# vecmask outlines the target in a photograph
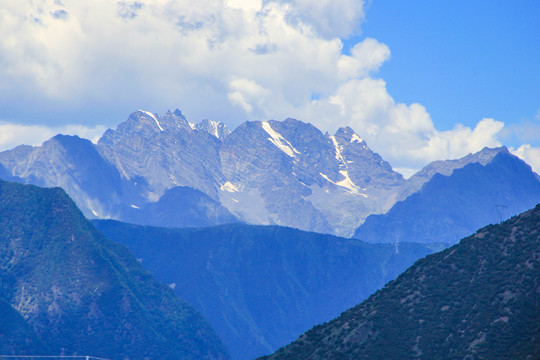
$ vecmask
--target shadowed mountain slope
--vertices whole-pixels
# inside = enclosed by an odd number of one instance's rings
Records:
[[[274,351],[317,323],[331,319],[346,309],[364,299],[408,267],[417,259],[433,252],[432,247],[421,244],[401,244],[397,247],[389,244],[367,244],[359,241],[275,226],[260,226],[233,224],[201,229],[171,229],[139,226],[107,220],[94,220],[95,226],[108,237],[129,247],[146,268],[160,280],[174,287],[176,293],[202,312],[229,348],[233,359],[250,359]]]
[[[479,228],[500,221],[529,209],[540,201],[540,180],[527,164],[509,153],[505,148],[501,148],[484,166],[479,162],[471,163],[462,168],[455,169],[448,177],[437,173],[424,184],[420,191],[397,203],[385,215],[372,215],[367,218],[365,223],[356,230],[354,237],[369,242],[419,242],[423,243],[437,241],[448,243],[455,243],[461,238],[470,234]]]
[[[132,206],[130,209],[125,211],[123,217],[128,222],[145,225],[169,227],[201,227],[240,222],[228,210],[202,192],[193,188],[180,186],[168,189],[157,202],[145,204],[142,208]]]

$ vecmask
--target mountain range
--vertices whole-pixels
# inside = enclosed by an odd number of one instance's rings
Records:
[[[224,208],[217,211],[223,214],[225,209],[239,221],[254,224],[276,224],[312,231],[350,236],[368,214],[385,212],[393,203],[396,189],[404,183],[402,176],[392,170],[389,164],[368,148],[366,143],[349,128],[340,128],[333,137],[322,133],[312,125],[295,120],[246,122],[230,133],[223,124],[206,120],[198,124],[190,124],[178,109],[161,116],[144,111],[135,112],[114,130],[107,130],[96,145],[78,137],[58,135],[38,147],[22,146],[0,153],[0,176],[42,186],[61,186],[72,197],[88,218],[109,218],[146,224],[147,216],[134,215],[134,211],[155,203],[169,190],[176,187],[189,187],[199,191]],[[216,220],[214,224],[229,222],[228,218]],[[182,222],[189,223],[189,216]]]
[[[110,220],[94,220],[95,227],[108,238],[126,245],[146,268],[159,280],[173,287],[178,296],[185,299],[203,314],[229,349],[232,359],[245,360],[271,353],[294,339],[317,323],[330,320],[346,309],[366,298],[420,258],[446,246],[442,244],[367,244],[360,241],[277,226],[263,226],[232,224],[199,229],[173,229],[133,225]]]
[[[403,207],[399,203],[422,191],[432,181],[440,181],[439,176],[451,177],[450,182],[457,181],[451,174],[470,165],[488,166],[500,152],[517,159],[504,148],[486,149],[458,160],[435,161],[407,180],[397,173],[350,128],[340,128],[334,135],[324,134],[312,125],[294,119],[245,122],[231,132],[222,123],[204,120],[197,124],[189,123],[180,110],[170,111],[161,116],[139,109],[114,130],[108,129],[96,144],[75,136],[57,135],[37,147],[23,145],[0,153],[0,177],[6,180],[51,187],[60,186],[70,195],[88,218],[109,218],[144,225],[185,227],[215,225],[237,222],[265,225],[278,225],[348,237],[355,235],[368,241],[410,241],[404,238],[383,233],[379,239],[373,237],[369,224],[358,229],[368,217],[385,214]],[[477,217],[479,213],[493,213],[493,206],[500,206],[500,216],[484,216],[477,219],[451,239],[455,242],[467,233],[496,220],[514,215],[540,200],[538,176],[525,164],[518,174],[513,173],[513,168],[500,169],[505,176],[499,176],[500,189],[490,179],[493,173],[477,171],[479,177],[468,180],[498,201],[485,203],[471,194],[470,201],[480,204],[473,212],[462,206],[463,217]],[[522,182],[526,172],[529,178],[536,177],[537,184],[529,183],[518,199],[513,195],[506,198],[503,192],[514,184]],[[445,231],[455,219],[451,219],[436,231]],[[445,214],[445,218],[453,218],[456,214]],[[449,185],[459,191],[459,184]]]
[[[288,346],[263,359],[267,360],[304,359],[497,359],[540,359],[539,261],[540,257],[540,204],[535,208],[498,225],[491,225],[460,241],[457,245],[419,260],[399,277],[358,305],[348,310],[332,321],[314,327]]]
[[[407,180],[397,173],[350,128],[340,128],[333,136],[295,119],[244,122],[231,133],[224,124],[208,120],[190,124],[179,109],[161,116],[139,109],[115,129],[108,129],[96,144],[76,136],[57,135],[37,147],[23,145],[0,153],[0,179],[0,203],[0,315],[12,325],[0,322],[0,352],[11,354],[84,354],[112,358],[120,353],[124,358],[227,359],[244,360],[271,353],[317,323],[328,321],[372,294],[420,258],[453,244],[485,225],[497,223],[540,203],[540,177],[504,147],[479,151],[460,159],[433,162]],[[523,316],[537,316],[522,307],[534,308],[529,287],[534,276],[539,252],[523,242],[537,240],[538,208],[503,224],[485,228],[449,250],[422,260],[377,294],[330,323],[315,328],[288,347],[277,352],[274,358],[350,358],[362,353],[391,358],[441,358],[445,352],[456,358],[492,358],[495,352],[511,349],[507,339],[496,334],[520,334],[519,328],[539,332]],[[537,340],[524,335],[522,339],[511,339],[525,349],[536,346]],[[496,331],[486,325],[487,319],[510,326]],[[494,304],[496,311],[476,304],[483,296]],[[403,320],[406,305],[417,327]],[[507,290],[497,298],[489,297],[498,292],[494,282]],[[460,338],[445,332],[457,325]],[[510,279],[518,288],[509,288],[503,277]],[[390,329],[389,320],[400,325]],[[34,184],[48,189],[10,182]],[[459,294],[440,289],[455,289]]]
[[[176,296],[169,287],[157,282],[141,265],[126,247],[105,238],[83,215],[61,188],[44,189],[34,186],[0,181],[0,315],[0,349],[3,355],[87,355],[111,359],[230,359],[226,349],[204,318],[194,308]]]

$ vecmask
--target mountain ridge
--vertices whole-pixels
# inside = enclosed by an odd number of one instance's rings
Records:
[[[121,223],[113,220],[92,220],[96,227],[109,238],[128,246],[146,269],[152,272],[159,280],[172,286],[177,294],[188,301],[205,316],[229,348],[232,359],[247,360],[273,351],[289,342],[318,322],[329,320],[384,285],[417,259],[433,252],[435,248],[431,245],[419,244],[403,244],[397,248],[390,244],[367,244],[360,241],[277,226],[230,224],[204,228],[170,229]],[[437,249],[445,247],[439,244]]]
[[[183,300],[177,297],[170,288],[157,282],[138,262],[126,247],[108,240],[85,219],[74,203],[61,188],[47,188],[0,181],[0,274],[0,305],[9,305],[1,311],[15,319],[19,333],[0,327],[0,335],[10,336],[6,343],[11,354],[46,351],[50,354],[91,355],[106,358],[115,358],[118,354],[127,359],[155,358],[172,359],[229,359],[228,355],[223,345],[201,315]],[[24,339],[21,347],[20,336]]]
[[[385,214],[398,202],[416,193],[437,174],[449,175],[471,163],[487,164],[499,152],[507,152],[506,148],[486,149],[457,160],[433,162],[408,180],[403,179],[381,156],[369,149],[365,141],[349,127],[339,128],[334,135],[324,134],[312,124],[293,119],[244,122],[231,132],[220,122],[204,120],[196,124],[189,123],[181,111],[177,109],[161,115],[143,110],[136,111],[114,129],[107,129],[96,145],[79,138],[52,138],[39,147],[22,146],[0,153],[0,176],[5,179],[45,186],[62,186],[88,218],[111,218],[129,222],[140,221],[133,217],[133,209],[154,206],[167,191],[176,187],[190,187],[203,193],[224,208],[240,221],[255,224],[289,226],[304,230],[351,237],[370,215]],[[198,226],[184,218],[169,226]]]
[[[424,183],[421,189],[404,200],[395,204],[386,214],[369,216],[364,223],[355,232],[354,237],[369,242],[388,242],[393,243],[405,241],[424,242],[432,242],[434,238],[439,238],[442,242],[453,243],[472,233],[477,229],[488,224],[499,222],[530,208],[540,201],[540,181],[529,165],[512,155],[504,149],[488,149],[492,159],[484,165],[480,162],[471,162],[462,168],[453,169],[447,176],[437,173],[428,181]]]
[[[538,321],[540,310],[538,304],[540,247],[540,204],[534,208],[497,225],[490,225],[479,230],[452,247],[419,260],[396,279],[358,305],[344,312],[337,318],[327,323],[316,326],[293,342],[270,356],[260,358],[265,360],[308,359],[443,359],[533,359],[540,357],[540,325]]]

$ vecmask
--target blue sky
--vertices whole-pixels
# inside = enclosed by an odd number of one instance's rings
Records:
[[[0,151],[22,143],[36,145],[58,132],[81,135],[95,141],[107,127],[115,127],[138,108],[162,114],[169,109],[180,108],[193,123],[206,118],[223,121],[232,128],[247,120],[283,119],[291,116],[312,123],[324,131],[334,132],[339,126],[350,126],[399,171],[409,174],[434,160],[460,157],[488,146],[506,145],[540,172],[540,6],[538,1],[475,1],[319,0],[208,0],[197,2],[186,0],[95,0],[88,2],[73,0],[21,0],[2,4],[0,14],[0,103]]]
[[[491,117],[509,124],[533,120],[540,107],[540,2],[535,0],[513,1],[439,1],[419,0],[409,1],[387,0],[374,0],[367,9],[365,22],[362,26],[363,36],[370,36],[388,45],[392,53],[391,59],[382,66],[379,76],[387,81],[388,92],[398,101],[407,103],[418,102],[424,105],[441,130],[451,129],[457,121],[472,127],[480,118]],[[352,45],[357,39],[352,38],[346,45]]]

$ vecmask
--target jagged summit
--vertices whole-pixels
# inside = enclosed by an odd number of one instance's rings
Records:
[[[185,120],[185,116],[183,115],[182,111],[177,108],[172,112],[172,115],[174,115],[178,117],[184,118]],[[167,113],[170,113],[170,110],[168,110]]]
[[[127,120],[121,123],[117,126],[116,130],[108,129],[97,143],[106,144],[114,143],[118,137],[135,135],[147,138],[153,137],[162,132],[170,131],[174,132],[183,131],[191,131],[191,127],[180,110],[176,109],[174,112],[168,111],[162,116],[145,110],[137,110],[130,115]]]
[[[353,142],[364,143],[365,145],[365,141],[357,135],[353,129],[347,126],[348,127],[340,127],[336,132],[334,136],[337,138],[342,139],[349,142]]]
[[[219,139],[222,140],[231,133],[231,132],[224,123],[218,121],[214,121],[206,119],[203,119],[202,121],[196,124],[189,123],[193,130],[205,131]]]
[[[161,115],[145,110],[136,111],[114,129],[108,129],[96,145],[82,141],[72,141],[63,145],[56,141],[44,143],[42,147],[19,147],[0,154],[0,175],[6,178],[48,186],[61,186],[75,199],[86,216],[124,220],[131,209],[156,202],[170,189],[181,186],[197,189],[223,206],[241,221],[253,224],[274,224],[350,237],[369,215],[386,213],[395,203],[418,191],[435,173],[444,175],[471,162],[487,163],[498,153],[508,149],[487,149],[459,160],[434,162],[410,179],[406,181],[350,127],[341,127],[332,135],[322,132],[312,124],[291,118],[280,121],[274,120],[245,122],[230,132],[223,123],[206,119],[196,124],[190,123],[178,108]],[[106,179],[103,191],[97,186],[89,186],[99,177]]]

